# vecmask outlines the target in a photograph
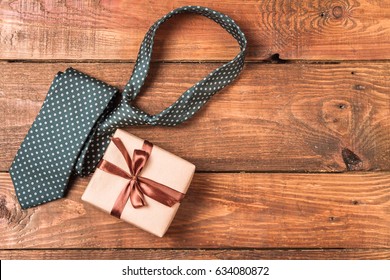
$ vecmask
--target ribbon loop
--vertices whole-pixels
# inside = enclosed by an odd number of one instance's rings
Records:
[[[149,155],[146,151],[142,150],[139,150],[135,149],[133,155],[133,172],[134,176],[138,176],[139,174],[142,170],[148,160],[149,156]]]
[[[138,208],[146,206],[145,195],[160,203],[170,207],[181,201],[184,197],[184,194],[164,185],[147,178],[140,176],[141,171],[146,165],[151,153],[153,145],[149,141],[144,141],[142,149],[134,149],[132,160],[121,139],[113,136],[112,141],[121,153],[125,160],[129,169],[130,173],[125,171],[121,168],[110,162],[104,159],[102,159],[98,165],[98,168],[108,173],[119,176],[129,181],[119,195],[112,209],[111,215],[121,218],[120,217],[127,202],[129,200],[134,208]]]

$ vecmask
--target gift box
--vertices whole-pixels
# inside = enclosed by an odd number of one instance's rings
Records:
[[[162,237],[168,229],[191,182],[196,167],[187,161],[148,142],[143,140],[120,129],[117,129],[111,140],[103,158],[100,162],[83,195],[82,200],[91,204],[110,214],[153,234]]]

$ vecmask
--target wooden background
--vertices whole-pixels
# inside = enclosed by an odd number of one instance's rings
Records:
[[[2,0],[0,6],[0,259],[9,259],[264,259],[390,259],[390,1],[358,0],[291,1],[283,0],[259,1],[196,1],[200,5],[206,6],[230,15],[241,27],[248,39],[248,55],[244,71],[234,83],[215,96],[193,119],[175,128],[135,127],[127,130],[194,163],[198,169],[187,196],[166,236],[160,239],[105,214],[79,200],[90,178],[76,179],[66,198],[28,210],[20,210],[7,169],[41,106],[54,75],[70,66],[122,89],[130,75],[142,37],[153,22],[171,10],[195,1],[92,1]],[[235,41],[215,23],[202,17],[181,15],[164,24],[158,32],[150,75],[137,105],[151,113],[156,113],[172,103],[187,88],[215,68],[234,57],[238,50]]]

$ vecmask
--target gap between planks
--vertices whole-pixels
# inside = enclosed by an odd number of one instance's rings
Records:
[[[222,4],[217,1],[200,0],[197,4],[213,8],[232,17],[239,25],[248,38],[248,59],[256,60],[267,58],[278,53],[283,59],[318,59],[322,60],[337,59],[375,59],[390,58],[388,18],[389,8],[384,1],[357,0],[352,2],[347,0],[306,2],[277,0],[273,1],[226,1]],[[149,27],[159,18],[177,6],[173,1],[166,1],[153,5],[153,9],[142,1],[133,2],[130,9],[126,9],[126,1],[107,1],[93,2],[81,5],[77,2],[56,2],[51,5],[45,5],[40,2],[22,0],[15,3],[4,2],[0,10],[2,21],[0,28],[0,46],[2,50],[0,56],[4,59],[28,59],[32,57],[38,59],[63,58],[72,59],[82,57],[93,59],[110,59],[135,57],[141,41]],[[161,26],[156,36],[154,55],[158,58],[181,60],[192,59],[232,59],[238,51],[237,43],[215,23],[200,16],[188,16],[180,15]],[[190,0],[181,1],[180,5],[193,4]],[[113,15],[117,20],[113,21]]]

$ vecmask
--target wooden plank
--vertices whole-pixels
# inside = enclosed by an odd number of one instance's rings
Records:
[[[153,127],[131,127],[126,130],[193,162],[199,171],[324,171],[329,172],[351,170],[390,170],[390,164],[390,70],[389,63],[347,63],[326,65],[310,64],[266,64],[248,63],[238,80],[218,94],[191,120],[175,128]],[[0,109],[2,113],[0,117],[0,170],[7,171],[15,154],[39,110],[55,73],[66,68],[70,64],[30,63],[2,63],[0,67]],[[149,113],[156,113],[173,103],[182,92],[220,64],[171,63],[167,64],[153,64],[149,79],[136,104]],[[122,87],[130,75],[133,64],[91,63],[80,63],[71,66],[115,86]]]
[[[87,248],[165,248],[173,249],[202,248],[224,249],[231,248],[331,248],[390,249],[390,173],[374,173],[327,174],[207,173],[197,174],[169,230],[164,238],[158,238],[104,213],[92,206],[82,202],[80,198],[89,179],[77,179],[65,199],[22,211],[17,203],[9,175],[4,173],[0,174],[0,231],[2,235],[0,242],[0,249],[42,248],[46,249]]]
[[[13,260],[26,259],[31,260],[54,259],[87,260],[91,259],[116,260],[145,260],[143,259],[158,260],[164,259],[173,260],[204,260],[213,259],[232,260],[236,259],[247,260],[323,260],[335,259],[336,260],[375,260],[390,259],[390,249],[328,249],[298,250],[293,249],[281,250],[276,249],[256,250],[241,249],[235,250],[217,249],[203,250],[205,249],[185,250],[135,249],[106,249],[94,250],[72,249],[58,250],[54,249],[40,250],[31,249],[29,250],[0,250],[0,259],[5,260]]]
[[[206,0],[199,0],[197,4],[212,8],[229,15],[241,26],[249,41],[248,60],[264,60],[277,53],[284,59],[343,60],[390,59],[390,1],[348,0],[332,1],[286,1],[282,0],[264,1],[241,1],[231,0],[222,2]],[[0,59],[64,59],[69,60],[82,59],[121,60],[134,61],[141,41],[148,28],[159,18],[176,7],[193,4],[192,0],[177,1],[160,1],[151,3],[144,1],[57,1],[52,2],[23,0],[17,1],[6,0],[0,2]],[[228,60],[235,56],[238,48],[235,41],[215,23],[198,16],[181,16],[164,25],[159,32],[155,45],[155,60]]]

